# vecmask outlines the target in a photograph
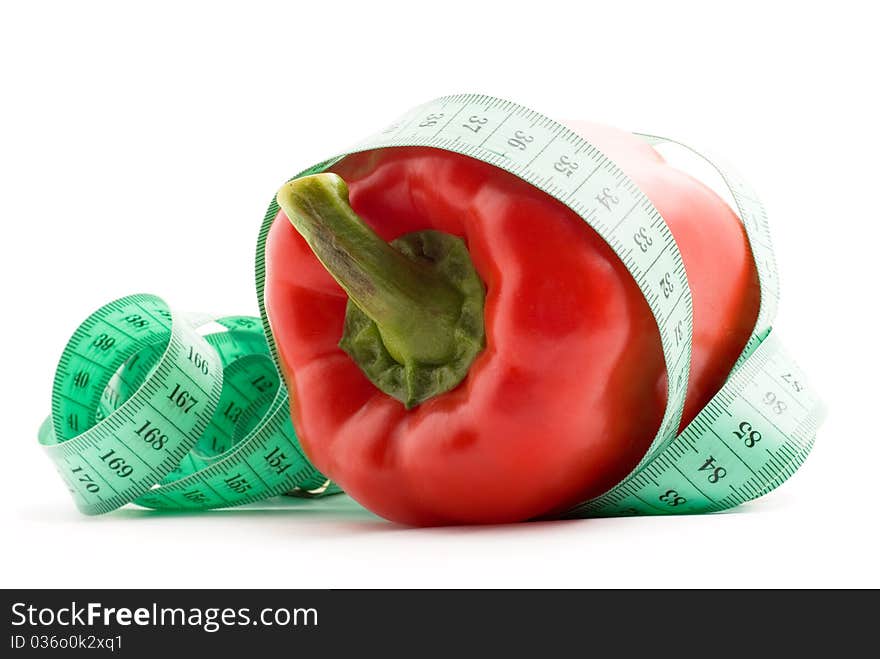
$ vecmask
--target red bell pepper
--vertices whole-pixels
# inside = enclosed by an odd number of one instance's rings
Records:
[[[555,513],[602,493],[623,479],[645,453],[661,422],[666,400],[666,375],[657,325],[635,281],[604,240],[569,208],[511,174],[466,156],[429,148],[401,147],[350,155],[327,172],[291,181],[278,192],[280,210],[267,238],[265,302],[284,377],[291,393],[291,416],[309,459],[357,501],[387,519],[414,525],[510,522]],[[666,163],[652,147],[626,132],[580,123],[575,129],[615,161],[650,199],[669,225],[682,253],[693,296],[694,319],[693,354],[682,427],[694,417],[722,385],[755,324],[759,305],[758,277],[744,230],[731,209],[710,189]]]

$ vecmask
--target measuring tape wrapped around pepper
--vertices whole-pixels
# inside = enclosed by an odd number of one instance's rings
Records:
[[[664,163],[650,145],[664,140],[581,125],[571,130],[527,108],[486,96],[460,94],[421,105],[345,154],[320,163],[290,180],[269,207],[257,244],[257,289],[266,340],[251,318],[219,319],[223,331],[202,335],[151,296],[134,296],[109,305],[85,322],[70,341],[56,375],[52,414],[40,437],[84,513],[104,512],[130,501],[156,508],[220,508],[293,490],[304,494],[338,491],[317,468],[370,509],[397,522],[427,524],[516,521],[542,515],[587,516],[708,512],[731,507],[772,490],[795,471],[812,446],[823,408],[770,329],[779,293],[764,211],[752,190],[729,168],[713,163],[731,189],[739,218],[712,192]]]

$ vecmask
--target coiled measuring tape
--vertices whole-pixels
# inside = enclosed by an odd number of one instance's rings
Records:
[[[52,414],[40,428],[39,438],[82,512],[93,515],[110,511],[130,502],[155,509],[203,509],[239,505],[290,491],[317,494],[328,491],[328,481],[305,459],[290,421],[287,394],[272,363],[258,318],[188,316],[173,313],[160,298],[150,295],[134,295],[112,302],[93,313],[74,333],[60,359],[53,386]],[[201,335],[197,328],[212,324],[217,331]]]
[[[792,475],[808,455],[825,410],[798,367],[784,351],[771,328],[778,301],[778,282],[765,211],[754,192],[732,168],[701,155],[720,173],[730,189],[749,240],[759,275],[761,302],[756,327],[724,386],[682,433],[678,434],[691,359],[692,300],[681,255],[666,223],[649,200],[615,164],[578,134],[528,108],[497,98],[470,94],[444,97],[419,106],[348,151],[302,171],[297,177],[324,171],[350,153],[399,146],[428,146],[470,156],[511,172],[567,205],[608,242],[639,284],[658,325],[668,376],[668,399],[664,417],[649,450],[630,475],[610,491],[567,512],[568,517],[709,512],[729,508],[770,491]],[[256,279],[263,331],[253,318],[215,319],[226,331],[201,336],[187,319],[170,313],[161,300],[150,295],[125,298],[99,310],[76,331],[62,357],[53,388],[52,417],[41,427],[40,438],[84,513],[103,513],[130,501],[149,507],[194,509],[232,506],[289,491],[318,494],[337,490],[305,460],[289,418],[287,392],[279,375],[277,350],[270,332],[263,298],[266,238],[279,209],[272,200],[257,240]],[[641,134],[651,144],[672,140]]]

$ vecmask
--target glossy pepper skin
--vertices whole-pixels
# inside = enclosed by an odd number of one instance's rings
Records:
[[[416,230],[431,228],[463,238],[485,289],[485,344],[461,384],[410,409],[378,389],[339,346],[348,297],[281,211],[267,237],[265,302],[284,377],[290,390],[292,419],[312,463],[364,506],[389,520],[412,525],[513,522],[555,513],[606,491],[626,476],[646,451],[660,423],[666,401],[666,375],[656,323],[633,278],[601,237],[570,209],[511,174],[465,156],[428,148],[404,147],[351,155],[332,169],[348,183],[351,207],[386,241]],[[581,123],[570,126],[616,162],[650,199],[668,223],[682,253],[694,303],[693,354],[682,428],[696,415],[722,385],[755,324],[760,299],[757,275],[743,227],[729,207],[710,189],[666,163],[654,149],[635,136],[610,128]]]

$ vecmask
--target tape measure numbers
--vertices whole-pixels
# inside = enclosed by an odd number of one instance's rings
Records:
[[[691,359],[692,300],[681,255],[667,224],[647,198],[608,157],[571,130],[529,109],[501,99],[472,94],[443,97],[413,109],[385,129],[346,152],[303,171],[297,177],[324,171],[350,153],[399,146],[428,146],[460,153],[509,171],[566,204],[605,239],[627,267],[644,294],[658,325],[669,380],[667,405],[661,425],[645,457],[626,479],[607,493],[568,512],[568,517],[705,512],[731,507],[773,489],[794,472],[809,452],[824,410],[803,375],[770,332],[778,297],[776,270],[764,209],[749,186],[730,168],[710,159],[730,188],[754,254],[761,290],[761,305],[755,329],[724,387],[682,433],[678,434]],[[44,424],[40,437],[84,512],[103,512],[129,501],[158,508],[203,508],[233,505],[270,496],[295,487],[306,492],[327,483],[304,459],[289,419],[287,393],[277,371],[278,358],[264,306],[265,241],[279,208],[272,200],[257,240],[256,279],[263,333],[252,319],[220,319],[229,331],[202,337],[151,296],[135,296],[106,306],[77,330],[62,358],[56,378],[51,423]],[[168,438],[152,456],[145,436],[166,412],[170,428],[157,430]],[[191,386],[183,405],[178,387]],[[651,144],[668,140],[644,135]],[[203,358],[198,366],[191,357],[196,352]],[[234,327],[246,320],[255,326]]]
[[[305,460],[289,419],[288,398],[272,362],[257,318],[235,317],[213,319],[222,331],[201,336],[196,329],[202,323],[171,312],[162,300],[152,295],[133,295],[108,304],[90,316],[74,333],[60,359],[53,386],[52,415],[40,428],[39,438],[82,512],[92,514],[107,512],[130,502],[159,509],[199,509],[237,505],[298,489],[305,491],[326,488],[326,479]]]

